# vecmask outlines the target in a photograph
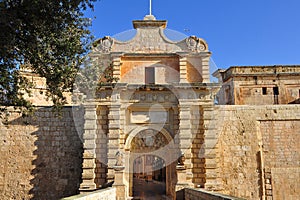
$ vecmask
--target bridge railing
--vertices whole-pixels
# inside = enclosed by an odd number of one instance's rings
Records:
[[[116,188],[110,188],[103,189],[91,192],[81,194],[69,197],[67,197],[60,200],[97,200],[101,199],[110,200],[116,200]]]
[[[201,200],[245,200],[245,199],[234,197],[227,195],[217,193],[204,190],[205,189],[197,189],[189,188],[185,188],[184,191],[184,199],[187,200],[196,200],[194,199]]]

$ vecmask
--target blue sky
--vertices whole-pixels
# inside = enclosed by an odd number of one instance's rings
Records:
[[[279,65],[300,64],[300,0],[180,0],[152,0],[153,8],[152,12],[158,20],[168,20],[168,28],[181,32],[187,35],[195,35],[206,40],[212,53],[212,57],[218,68],[227,68],[231,66],[258,65]],[[114,35],[132,28],[132,20],[139,20],[149,13],[149,0],[101,0],[95,3],[95,8],[94,12],[87,12],[85,16],[94,17],[91,29],[94,35],[98,38]]]

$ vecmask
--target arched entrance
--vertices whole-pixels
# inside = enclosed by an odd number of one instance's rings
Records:
[[[133,184],[132,188],[133,192],[133,198],[150,198],[159,197],[166,194],[166,166],[164,160],[159,157],[152,155],[145,155],[139,157],[134,160],[133,165]]]
[[[158,199],[165,195],[166,196],[172,197],[175,184],[173,175],[176,173],[176,162],[174,165],[174,158],[177,155],[175,151],[173,139],[167,131],[161,128],[157,130],[149,127],[145,127],[129,135],[126,141],[125,148],[128,151],[129,165],[128,181],[129,185],[129,196],[139,199],[150,197],[155,199],[154,196]]]

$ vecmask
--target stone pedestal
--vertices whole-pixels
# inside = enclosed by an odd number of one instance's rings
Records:
[[[177,165],[176,167],[177,177],[177,181],[178,179],[176,186],[176,191],[178,191],[184,189],[186,187],[191,187],[192,185],[190,181],[188,180],[189,178],[189,174],[186,168],[186,166],[182,165]]]
[[[183,165],[178,165],[176,166],[177,178],[177,182],[175,188],[176,195],[176,199],[183,199],[184,197],[184,188],[190,187],[189,186],[189,184],[186,179],[186,172],[187,174],[186,167]]]
[[[113,187],[117,188],[116,189],[116,192],[117,200],[123,200],[127,199],[128,196],[126,192],[126,185],[124,183],[124,172],[125,166],[114,166],[115,173],[115,177]]]

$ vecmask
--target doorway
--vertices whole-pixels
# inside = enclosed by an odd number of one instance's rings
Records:
[[[166,166],[165,161],[161,158],[157,156],[153,155],[142,155],[134,160],[133,165],[133,183],[132,187],[133,191],[133,198],[136,199],[160,199],[158,198],[166,194]]]

